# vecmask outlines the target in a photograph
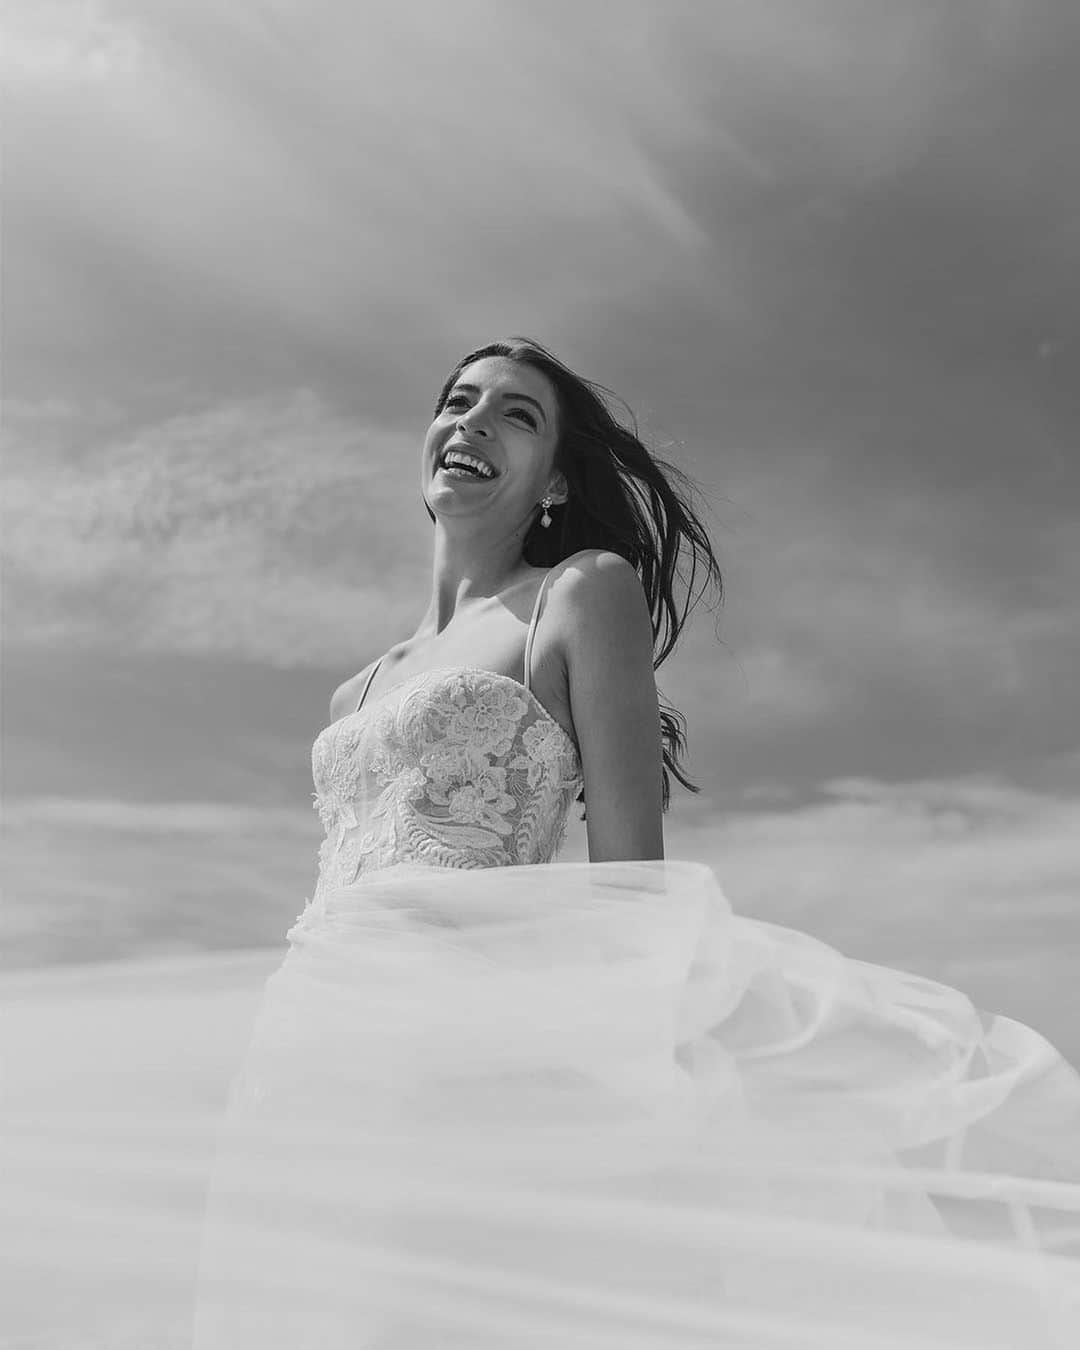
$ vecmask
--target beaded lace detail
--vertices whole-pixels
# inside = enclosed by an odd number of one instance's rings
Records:
[[[312,748],[313,799],[326,833],[319,855],[319,878],[309,908],[317,911],[326,888],[351,884],[366,873],[405,862],[468,869],[552,861],[563,841],[568,811],[582,784],[579,755],[570,737],[525,687],[510,677],[468,667],[424,672],[320,731]]]

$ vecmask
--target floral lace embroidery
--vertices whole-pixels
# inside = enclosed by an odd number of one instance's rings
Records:
[[[551,861],[563,841],[568,811],[582,784],[577,750],[565,732],[521,685],[509,677],[471,669],[428,672],[321,731],[313,746],[314,804],[326,833],[319,851],[319,879],[309,908],[318,909],[327,888],[351,884],[363,873],[408,861],[463,869]]]

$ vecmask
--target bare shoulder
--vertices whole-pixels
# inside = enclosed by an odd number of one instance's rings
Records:
[[[609,550],[589,549],[573,555],[552,569],[546,618],[548,635],[560,658],[569,713],[576,721],[586,702],[600,696],[609,697],[616,687],[636,688],[641,698],[655,698],[653,663],[654,637],[648,602],[639,576],[630,562]]]
[[[646,635],[651,651],[652,631],[647,600],[639,577],[633,566],[621,556],[608,550],[588,549],[573,555],[554,567],[550,585],[552,618],[560,628],[569,652],[583,642],[590,645]]]

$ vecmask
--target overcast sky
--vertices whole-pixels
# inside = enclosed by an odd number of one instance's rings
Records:
[[[1039,895],[1070,915],[1078,908],[1080,767],[1080,356],[1077,6],[1069,0],[714,0],[710,3],[348,3],[344,0],[19,0],[8,6],[4,295],[4,786],[23,901],[69,903],[72,880],[40,865],[59,829],[78,839],[76,874],[106,895],[155,875],[154,846],[133,873],[131,838],[199,837],[203,859],[220,846],[222,811],[255,842],[215,880],[268,875],[261,807],[296,822],[296,878],[314,866],[308,754],[334,686],[414,627],[427,603],[430,529],[418,495],[419,449],[438,385],[461,353],[499,334],[527,333],[627,399],[653,445],[701,482],[729,586],[718,641],[704,613],[658,680],[687,716],[700,799],[675,791],[668,851],[705,857],[749,902],[821,867],[783,853],[808,841],[880,917],[901,902],[872,885],[873,858],[924,859],[924,902],[951,905],[1007,875],[1016,913]],[[961,867],[939,863],[950,829],[975,842]]]

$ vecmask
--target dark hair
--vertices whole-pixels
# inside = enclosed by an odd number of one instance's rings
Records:
[[[558,397],[559,433],[554,465],[566,478],[569,489],[568,502],[552,510],[552,527],[540,527],[538,513],[524,541],[523,556],[531,566],[550,567],[583,549],[604,549],[622,556],[637,569],[652,616],[655,670],[670,655],[690,614],[712,581],[720,604],[723,597],[722,575],[707,532],[690,504],[696,485],[679,469],[652,454],[641,441],[633,413],[623,401],[603,386],[578,376],[538,342],[521,336],[486,344],[462,358],[441,389],[435,409],[436,417],[464,368],[485,357],[502,357],[537,369],[551,381]],[[686,749],[686,718],[661,698],[661,733],[663,744],[663,810],[670,802],[670,772],[691,792],[699,791],[678,764]],[[607,400],[622,404],[630,426],[615,419]],[[676,579],[686,587],[681,605],[675,598]],[[684,552],[689,558],[688,576],[680,563]],[[700,571],[705,575],[695,590]]]

